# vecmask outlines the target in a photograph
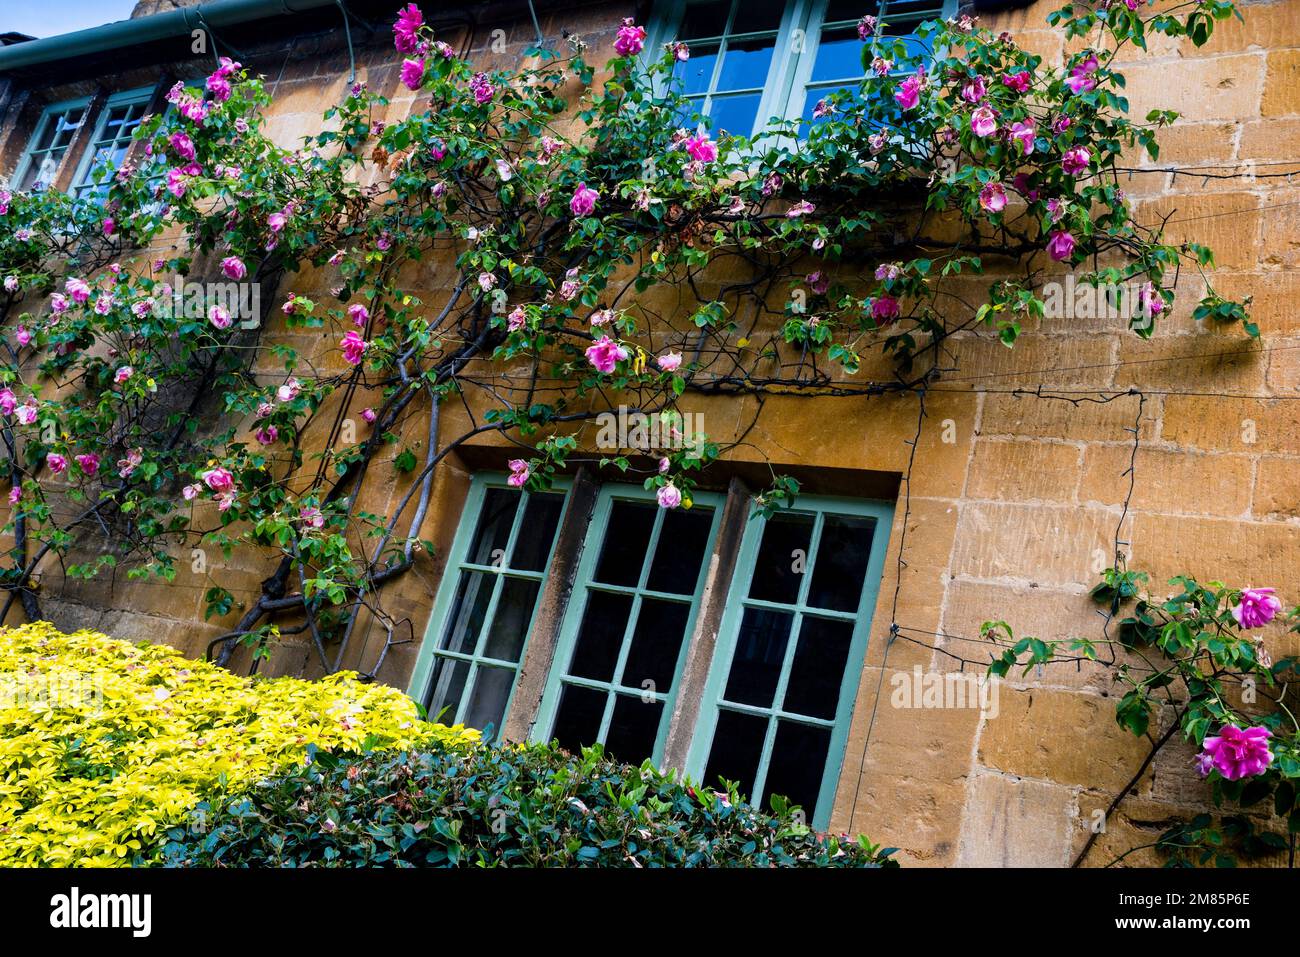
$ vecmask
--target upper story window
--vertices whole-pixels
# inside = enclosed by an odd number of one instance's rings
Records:
[[[153,91],[151,87],[115,94],[109,98],[100,112],[89,144],[83,155],[72,186],[73,195],[78,198],[93,197],[102,199],[108,192],[108,177],[123,164],[132,141],[132,136],[143,120]]]
[[[748,520],[749,497],[697,491],[690,508],[661,509],[644,487],[620,484],[601,485],[590,508],[569,509],[564,492],[526,493],[506,487],[501,477],[480,476],[474,481],[411,682],[411,691],[434,716],[480,728],[513,726],[512,736],[557,741],[571,752],[599,742],[612,757],[629,763],[674,761],[696,780],[717,787],[719,777],[739,782],[740,791],[764,806],[778,793],[801,805],[815,828],[828,825],[860,679],[893,511],[889,502],[802,496],[793,510]],[[559,541],[574,542],[565,558],[573,580],[554,590],[546,613],[540,595]],[[535,668],[526,700],[515,700],[519,673]],[[723,535],[722,516],[728,504],[745,522]],[[699,622],[707,591],[714,617]],[[729,581],[709,570],[735,568]]]
[[[653,51],[676,39],[688,43],[690,58],[677,64],[674,72],[693,107],[709,119],[713,131],[749,136],[766,126],[770,118],[810,121],[817,102],[838,90],[856,87],[864,75],[857,25],[863,15],[876,16],[883,24],[882,35],[901,37],[912,55],[907,63],[895,63],[895,70],[909,70],[928,54],[914,31],[921,22],[955,15],[957,0],[664,0],[655,10]]]
[[[11,182],[16,190],[43,190],[51,186],[77,132],[87,120],[89,98],[49,105],[43,112],[38,120],[32,136],[18,164]]]

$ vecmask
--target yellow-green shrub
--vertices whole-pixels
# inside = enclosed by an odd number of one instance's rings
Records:
[[[351,673],[319,680],[242,678],[209,663],[186,659],[168,646],[129,643],[86,630],[65,636],[47,622],[0,631],[0,865],[121,865],[153,858],[167,828],[183,821],[193,805],[235,793],[303,762],[307,745],[340,751],[474,740],[478,732],[422,722],[412,701],[394,688],[361,682]]]

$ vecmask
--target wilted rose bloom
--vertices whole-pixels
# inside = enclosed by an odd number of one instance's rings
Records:
[[[682,498],[680,490],[671,482],[657,489],[656,497],[659,506],[666,509],[672,509],[677,507],[681,504]]]
[[[857,28],[857,32],[860,39],[864,41],[868,39],[875,34],[878,24],[878,20],[875,16],[865,15],[858,21]]]
[[[779,173],[773,172],[765,175],[761,191],[761,195],[765,197],[769,197],[779,192],[782,188],[784,184],[783,178]]]
[[[509,485],[516,487],[523,487],[526,483],[531,474],[529,464],[526,460],[520,459],[514,459],[509,462],[507,466],[511,469],[511,474],[507,480]]]
[[[89,299],[91,294],[91,290],[88,284],[83,280],[75,278],[69,280],[65,283],[65,287],[68,294],[74,303],[81,305],[85,304]]]
[[[13,292],[17,290],[18,286],[18,281],[16,276],[10,275],[5,277],[4,282],[4,287],[6,291]]]
[[[228,311],[223,307],[219,305],[213,305],[209,311],[209,320],[214,327],[220,330],[228,329],[232,324],[232,319]]]
[[[201,473],[201,478],[208,488],[215,492],[223,492],[232,490],[234,486],[234,481],[232,473],[224,467],[218,467]]]
[[[717,145],[706,136],[697,135],[688,138],[685,142],[685,149],[694,160],[704,163],[710,163],[716,161],[718,154]]]
[[[677,352],[668,352],[656,358],[656,363],[660,370],[667,372],[672,372],[678,369],[681,365],[683,358],[681,353]]]
[[[670,458],[664,457],[659,460],[658,469],[659,474],[666,474],[669,470],[671,466]]]
[[[873,154],[877,154],[881,152],[885,149],[889,142],[890,135],[888,129],[881,129],[868,137],[869,148]]]
[[[6,215],[9,210],[9,206],[12,199],[12,194],[7,190],[0,189],[0,215]]]
[[[75,456],[75,460],[82,472],[89,477],[93,477],[97,473],[100,463],[100,459],[98,455],[94,453],[85,453]]]
[[[1165,303],[1157,288],[1153,282],[1148,281],[1145,285],[1140,288],[1138,294],[1138,303],[1140,311],[1144,316],[1151,317],[1158,316],[1164,309]]]
[[[12,415],[17,405],[16,395],[8,388],[0,389],[0,413],[6,416]]]
[[[152,297],[135,302],[131,307],[132,313],[138,318],[144,318],[151,314],[155,303]]]
[[[477,278],[477,282],[481,290],[486,293],[491,291],[497,284],[497,277],[493,274],[489,272],[482,272]]]
[[[628,352],[621,344],[607,336],[603,336],[584,352],[587,358],[595,369],[603,374],[608,374],[614,371],[617,362],[628,358]]]
[[[525,326],[526,320],[526,313],[522,306],[517,306],[507,315],[507,327],[508,331],[513,332],[517,331]]]
[[[221,263],[221,267],[224,274],[227,278],[237,281],[242,280],[247,274],[247,270],[245,265],[238,257],[230,256],[223,259]]]
[[[344,336],[340,343],[345,361],[353,365],[359,364],[369,345],[355,330],[350,330]]]
[[[1274,588],[1248,588],[1242,591],[1239,603],[1231,609],[1231,613],[1240,626],[1248,629],[1262,627],[1270,622],[1281,609],[1281,600],[1276,597]]]
[[[292,214],[293,210],[293,205],[291,204],[283,209],[269,215],[267,220],[268,226],[273,234],[277,234],[282,231]]]
[[[278,428],[274,425],[269,425],[259,429],[255,433],[255,438],[258,443],[265,446],[272,444],[278,439]]]
[[[690,54],[689,48],[687,44],[681,41],[677,41],[670,44],[670,48],[676,61],[681,62],[685,62],[689,60]]]
[[[120,384],[128,380],[134,373],[133,367],[129,365],[124,365],[117,369],[114,376],[114,384]]]
[[[270,416],[274,410],[274,406],[269,402],[263,402],[258,405],[255,413],[257,418],[264,418]]]
[[[1033,153],[1036,130],[1034,120],[1030,118],[1013,124],[1010,128],[1010,138],[1019,145],[1024,155]]]
[[[35,423],[39,413],[39,405],[34,397],[29,397],[26,401],[16,409],[16,417],[20,424],[25,425],[31,425]]]
[[[1078,177],[1087,173],[1091,157],[1089,150],[1085,147],[1080,146],[1069,150],[1062,156],[1062,169],[1068,174]]]
[[[438,40],[433,43],[433,50],[445,59],[451,59],[455,57],[455,49],[449,44],[442,40]]]
[[[1264,773],[1274,759],[1267,744],[1272,732],[1261,726],[1242,729],[1230,724],[1221,728],[1218,735],[1205,738],[1203,744],[1204,753],[1208,755],[1213,765],[1225,779],[1234,781]]]
[[[8,500],[11,505],[16,505],[22,499],[22,491],[20,486],[14,486],[9,493]]]
[[[888,59],[878,56],[873,59],[871,67],[873,72],[879,77],[883,77],[889,74],[893,70],[894,62]]]
[[[369,320],[370,315],[366,306],[359,303],[348,306],[347,315],[356,327],[363,328]]]
[[[300,384],[296,378],[292,377],[277,389],[277,398],[281,403],[291,401],[299,395],[300,391]]]
[[[119,477],[124,478],[130,477],[134,471],[143,461],[143,450],[138,448],[128,451],[124,459],[119,459],[117,463]]]
[[[423,23],[422,15],[416,4],[412,3],[403,8],[399,13],[393,29],[395,47],[398,52],[409,53],[415,50],[418,42],[417,32]]]
[[[971,130],[977,137],[990,137],[997,129],[996,117],[991,107],[985,105],[975,110],[971,117]]]
[[[1074,94],[1078,95],[1095,89],[1098,83],[1094,74],[1099,68],[1099,62],[1094,53],[1090,55],[1078,63],[1071,69],[1070,76],[1064,81]]]
[[[646,31],[644,27],[635,25],[631,18],[626,18],[618,31],[614,45],[616,51],[621,57],[634,56],[643,50],[646,37]]]
[[[1052,198],[1047,201],[1046,205],[1051,222],[1056,223],[1064,216],[1067,204],[1058,198]]]
[[[503,183],[508,182],[512,179],[514,174],[509,162],[501,158],[495,159],[495,166],[498,177]]]
[[[110,217],[107,217],[102,220],[101,227],[104,236],[108,237],[112,236],[116,228],[116,224],[114,219]]]
[[[816,207],[814,204],[805,200],[801,200],[790,207],[786,213],[787,218],[798,218],[810,214],[815,211]]]
[[[363,408],[360,414],[363,420],[368,424],[372,424],[377,420],[377,415],[374,409],[370,407]]]
[[[46,454],[46,464],[54,474],[58,475],[64,472],[67,467],[67,459],[61,454],[51,452]]]
[[[404,59],[401,69],[401,81],[411,90],[418,90],[422,82],[425,64],[423,57],[414,59]]]
[[[203,489],[199,484],[188,484],[182,490],[182,496],[187,501],[193,501]]]
[[[1072,234],[1066,231],[1056,231],[1051,234],[1047,248],[1050,257],[1057,261],[1066,261],[1072,257],[1076,241]]]
[[[581,217],[589,216],[593,211],[600,195],[597,191],[586,186],[585,182],[580,182],[571,199],[570,208],[573,215]]]
[[[178,198],[184,197],[187,187],[187,179],[180,169],[170,169],[166,175],[166,183],[168,191]]]
[[[22,346],[26,346],[31,342],[32,336],[30,331],[23,324],[19,324],[16,329],[15,333],[18,343]]]
[[[472,76],[469,86],[471,92],[477,104],[481,106],[486,104],[492,100],[495,90],[486,73],[480,72]]]
[[[324,516],[318,507],[312,506],[308,506],[300,509],[300,518],[307,526],[318,529],[323,528],[325,521]]]
[[[824,294],[829,287],[830,278],[819,270],[810,274],[806,277],[806,281],[813,292],[817,294]]]
[[[984,186],[980,193],[979,200],[981,207],[992,213],[1000,212],[1005,208],[1007,201],[1005,187],[1000,183],[989,183]]]

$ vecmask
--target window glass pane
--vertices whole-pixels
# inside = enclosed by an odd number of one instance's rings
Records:
[[[807,602],[810,606],[842,611],[857,611],[866,573],[876,520],[869,518],[828,515],[823,526]]]
[[[619,694],[616,697],[610,725],[605,743],[608,753],[618,760],[634,764],[639,764],[653,755],[664,706],[662,701],[643,702],[640,697]]]
[[[477,671],[468,709],[464,721],[467,726],[486,731],[490,726],[493,739],[500,731],[505,710],[508,703],[515,675],[515,670],[480,665]]]
[[[479,571],[462,571],[455,600],[440,647],[446,650],[466,654],[473,654],[485,618],[495,582],[496,576]]]
[[[865,15],[879,15],[879,4],[873,0],[829,0],[823,20],[828,23],[849,20],[856,21]]]
[[[615,501],[610,511],[609,523],[594,579],[607,584],[634,586],[638,584],[651,534],[658,509],[657,505],[641,501]]]
[[[851,643],[854,625],[852,621],[824,619],[810,616],[802,620],[782,707],[786,711],[829,720],[835,718],[839,702],[839,694]]]
[[[473,541],[466,560],[471,563],[485,565],[500,565],[503,558],[517,507],[522,496],[517,490],[489,486],[483,500]]]
[[[803,569],[806,565],[814,519],[812,515],[804,513],[778,513],[766,520],[749,590],[749,598],[794,605],[797,601]]]
[[[564,495],[556,493],[529,493],[520,531],[516,541],[510,567],[514,569],[533,571],[541,571],[544,567],[552,545],[563,509]]]
[[[565,685],[562,690],[558,711],[551,737],[559,742],[561,747],[575,754],[579,753],[582,746],[591,744],[597,741],[608,693],[574,685]]]
[[[69,144],[76,132],[80,129],[85,117],[85,109],[78,109],[67,112],[56,119],[53,125],[53,131],[52,146],[65,146]]]
[[[680,651],[684,641],[691,608],[689,604],[645,597],[642,603],[621,681],[624,686],[666,693],[670,689],[675,673]],[[646,681],[652,682],[648,689]]]
[[[763,792],[769,797],[763,804],[770,806],[770,794],[780,794],[802,807],[811,816],[817,805],[829,747],[830,729],[810,726],[781,720],[778,725]]]
[[[488,657],[517,662],[520,658],[541,586],[541,581],[506,576],[504,581],[483,654]]]
[[[611,681],[633,602],[632,596],[590,590],[568,674],[600,681]]]
[[[738,782],[741,795],[748,795],[752,793],[766,734],[768,719],[722,709],[719,714],[708,760],[702,782],[709,787],[717,787],[721,778]]]
[[[679,38],[685,40],[716,37],[721,36],[725,29],[732,0],[713,0],[713,2],[693,3],[687,5],[679,32]]]
[[[673,71],[682,84],[681,92],[688,95],[707,92],[711,84],[718,57],[718,48],[716,44],[691,48],[689,59],[684,62],[676,60]]]
[[[430,720],[454,721],[471,663],[456,659],[439,658],[436,662],[426,707]]]
[[[788,0],[744,0],[739,5],[730,32],[736,34],[779,30]]]
[[[762,88],[766,82],[773,55],[774,38],[729,42],[724,57],[716,89],[721,91]]]
[[[819,42],[811,76],[812,82],[863,77],[862,56],[863,44],[853,29],[848,30],[832,30],[823,32]]]
[[[770,707],[773,702],[793,618],[791,613],[748,607],[744,613],[737,640],[724,697],[729,701],[761,707]]]
[[[647,582],[647,588],[652,591],[689,595],[695,592],[704,561],[713,519],[713,509],[697,506],[691,509],[676,509],[666,512]]]
[[[709,109],[710,127],[715,134],[727,133],[738,136],[749,136],[753,133],[761,97],[760,93],[721,97],[716,97],[711,100]]]

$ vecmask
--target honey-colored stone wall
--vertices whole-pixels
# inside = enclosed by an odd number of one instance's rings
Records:
[[[1011,352],[983,332],[953,340],[948,373],[928,391],[919,436],[917,396],[767,400],[737,460],[856,471],[864,489],[905,474],[916,439],[911,479],[902,486],[831,827],[900,847],[905,865],[1067,865],[1086,839],[1095,816],[1133,776],[1148,748],[1115,724],[1113,690],[1101,665],[1054,664],[1000,686],[996,717],[973,708],[896,708],[890,698],[894,675],[962,670],[988,655],[977,639],[982,621],[997,618],[1040,638],[1101,637],[1102,621],[1086,593],[1111,557],[1118,528],[1133,566],[1149,569],[1156,584],[1177,573],[1276,588],[1292,602],[1300,601],[1300,318],[1300,181],[1277,175],[1300,166],[1300,2],[1242,3],[1247,22],[1220,24],[1205,48],[1159,40],[1124,64],[1134,115],[1160,105],[1185,115],[1164,137],[1159,163],[1136,157],[1124,183],[1142,224],[1168,217],[1171,236],[1209,244],[1219,259],[1209,277],[1225,296],[1251,296],[1263,339],[1249,342],[1237,328],[1202,327],[1190,318],[1205,281],[1186,269],[1178,279],[1179,303],[1148,342],[1125,331],[1120,320],[1047,320],[1027,330]],[[200,609],[204,579],[183,563],[174,587],[61,583],[49,568],[42,597],[56,621],[91,624],[118,635],[168,641],[196,655],[239,616],[204,623]],[[1089,861],[1096,864],[1156,837],[1173,820],[1205,807],[1209,790],[1194,776],[1189,749],[1170,744],[1111,818]],[[259,62],[276,97],[269,129],[285,144],[310,131],[346,83],[346,53],[326,37]],[[446,461],[422,535],[440,548],[392,588],[385,603],[421,637],[474,462],[492,458],[483,452]],[[1044,19],[1060,0],[1039,0],[1028,9],[987,19],[1059,65],[1067,47]],[[544,34],[578,33],[602,51],[629,7],[602,5],[544,15]],[[410,109],[412,97],[398,85],[391,48],[378,44],[358,51],[361,77],[393,97],[392,116]],[[530,22],[507,25],[507,50],[492,54],[486,24],[469,45],[476,61],[512,63],[534,37]],[[689,404],[724,441],[727,423],[749,420],[753,400],[713,399]],[[452,282],[448,263],[430,263],[412,278],[413,291],[431,305]],[[287,639],[264,671],[312,673],[310,648]],[[403,687],[419,650],[417,641],[393,648],[379,677]],[[349,647],[348,665],[369,668],[384,640],[373,622]],[[217,568],[208,574],[253,596],[267,567]],[[369,492],[367,508],[382,512],[407,492],[407,480],[396,477]],[[463,409],[446,407],[441,435],[454,437],[466,422]],[[1275,629],[1266,638],[1275,658],[1299,649]],[[327,281],[306,276],[281,289],[318,294]],[[283,338],[329,361],[320,345],[286,333]],[[418,442],[427,423],[413,421],[404,439]]]

